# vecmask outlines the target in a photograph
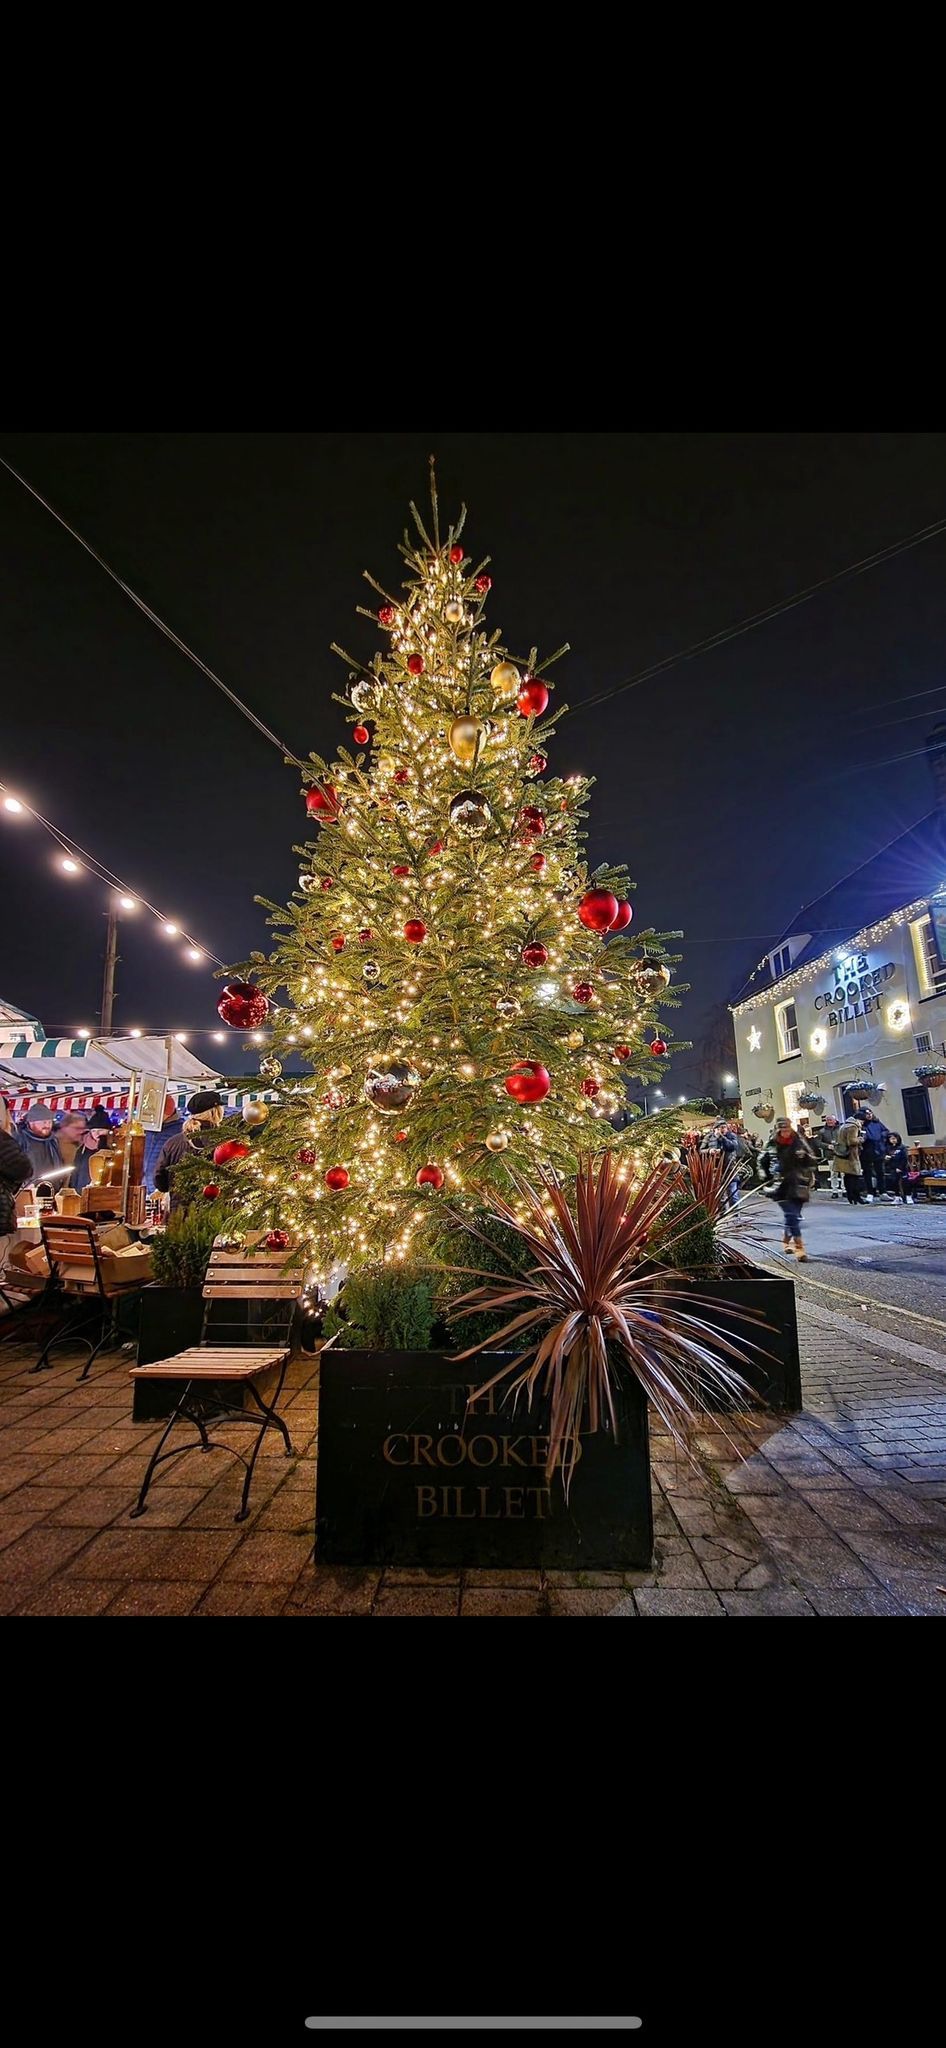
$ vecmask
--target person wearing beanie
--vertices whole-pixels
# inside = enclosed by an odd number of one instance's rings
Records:
[[[786,1116],[776,1120],[775,1130],[761,1161],[767,1177],[773,1184],[767,1191],[783,1210],[783,1251],[794,1253],[799,1261],[807,1260],[807,1253],[801,1234],[801,1208],[809,1199],[817,1156],[813,1148]]]
[[[154,1186],[160,1193],[170,1193],[172,1210],[174,1206],[173,1176],[175,1167],[185,1158],[212,1152],[218,1141],[217,1132],[224,1115],[224,1100],[216,1091],[204,1090],[194,1095],[187,1104],[187,1116],[179,1133],[166,1139],[158,1156],[154,1174]]]
[[[28,1109],[16,1133],[17,1141],[29,1159],[32,1171],[31,1177],[35,1184],[51,1173],[58,1174],[57,1184],[62,1181],[63,1158],[55,1132],[53,1112],[46,1104],[36,1103]]]
[[[184,1127],[184,1120],[173,1097],[167,1095],[165,1099],[162,1125],[160,1130],[146,1132],[143,1166],[143,1179],[147,1193],[153,1193],[155,1186],[155,1174],[161,1153],[168,1140],[181,1134]]]

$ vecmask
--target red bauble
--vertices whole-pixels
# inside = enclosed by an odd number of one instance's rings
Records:
[[[362,725],[358,725],[353,728],[352,737],[355,744],[361,747],[368,745],[370,738],[369,729]]]
[[[546,1069],[538,1062],[520,1061],[515,1070],[506,1077],[505,1086],[507,1093],[521,1104],[531,1104],[542,1100],[549,1092],[551,1085],[550,1077]]]
[[[325,816],[329,818],[337,816],[338,810],[338,798],[336,789],[330,784],[326,784],[324,789],[314,785],[307,790],[305,799],[307,811],[311,814]]]
[[[402,1130],[395,1133],[395,1142],[401,1143],[406,1141],[408,1137],[408,1133],[406,1130]]]
[[[575,1001],[583,1005],[590,1004],[594,998],[594,989],[590,983],[582,982],[573,988],[572,994]]]
[[[410,674],[414,676],[420,676],[424,671],[424,661],[421,655],[414,653],[409,656],[407,662],[407,667]]]
[[[432,856],[440,853],[444,850],[443,843],[439,840],[435,840],[428,850],[429,855]]]
[[[623,1063],[631,1057],[631,1048],[624,1044],[614,1047],[614,1056],[619,1063]]]
[[[317,1155],[315,1150],[310,1147],[302,1147],[297,1153],[297,1161],[301,1166],[310,1167],[316,1164],[317,1160]]]
[[[613,931],[620,931],[624,929],[630,924],[633,914],[632,904],[626,899],[618,901],[617,914],[610,928]]]
[[[457,566],[462,562],[464,553],[463,547],[459,544],[454,544],[449,551],[449,558],[452,564]]]
[[[517,702],[519,713],[524,717],[541,715],[546,710],[549,700],[549,692],[546,686],[536,679],[526,679],[519,692]]]
[[[385,604],[378,610],[378,618],[380,623],[385,627],[389,627],[394,623],[395,617],[395,608],[389,604]]]
[[[216,1007],[223,1022],[235,1029],[254,1029],[264,1022],[269,1010],[269,1000],[255,984],[241,980],[234,980],[226,985]]]
[[[326,1185],[333,1191],[342,1191],[350,1185],[350,1174],[345,1166],[336,1166],[327,1170],[324,1177]]]
[[[214,1165],[219,1167],[241,1159],[247,1156],[251,1149],[249,1145],[240,1141],[230,1140],[221,1142],[215,1149],[212,1156]]]
[[[403,929],[404,938],[412,944],[420,944],[427,936],[427,926],[419,919],[411,919],[406,922]]]
[[[547,862],[546,858],[543,854],[539,853],[532,856],[530,863],[531,869],[538,874],[542,874],[545,870],[547,866]]]
[[[430,1185],[439,1190],[444,1184],[444,1172],[435,1164],[430,1162],[419,1170],[415,1178],[418,1186]]]
[[[282,1251],[288,1249],[290,1242],[289,1234],[285,1231],[277,1228],[270,1231],[267,1235],[265,1241],[266,1248],[273,1251]]]
[[[360,930],[357,936],[360,944],[365,945],[372,941],[373,934],[370,928],[365,928]]]
[[[412,871],[409,865],[393,865],[391,871],[392,875],[396,878],[405,878],[409,877]]]
[[[344,950],[346,942],[343,934],[336,934],[331,941],[332,949],[336,952]]]
[[[586,892],[578,906],[578,917],[585,927],[597,933],[603,933],[610,929],[618,912],[618,899],[609,891],[596,888]]]
[[[333,878],[326,876],[321,879],[320,887],[323,892],[326,892],[332,888],[333,884]]]
[[[542,836],[546,828],[545,816],[536,806],[525,806],[520,814],[520,825],[529,836]]]
[[[409,771],[405,767],[397,769],[393,777],[394,783],[400,785],[406,784],[409,778]]]
[[[203,1197],[209,1201],[217,1199],[220,1194],[220,1189],[219,1185],[212,1183],[208,1183],[202,1190]]]
[[[492,587],[492,580],[490,576],[484,573],[478,576],[475,580],[475,587],[478,593],[485,596]]]
[[[547,758],[543,753],[536,751],[529,758],[528,767],[531,772],[537,774],[543,773],[548,765]]]
[[[521,959],[526,966],[533,969],[537,969],[546,965],[549,957],[547,948],[541,942],[533,942],[524,947],[521,954]]]
[[[593,1077],[586,1077],[581,1084],[581,1091],[584,1096],[590,1099],[594,1099],[600,1091],[600,1083]]]
[[[668,1049],[665,1041],[658,1037],[650,1043],[649,1048],[650,1053],[659,1057],[664,1055]]]

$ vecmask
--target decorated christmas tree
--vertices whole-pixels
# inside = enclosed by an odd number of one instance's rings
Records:
[[[230,1026],[266,1037],[260,1072],[280,1088],[281,1102],[236,1164],[235,1180],[244,1223],[266,1224],[307,1248],[317,1266],[420,1253],[454,1215],[481,1210],[488,1187],[510,1193],[509,1166],[528,1178],[540,1164],[567,1176],[582,1154],[619,1146],[630,1176],[668,1142],[660,1120],[627,1115],[625,1076],[659,1082],[669,1050],[657,1005],[674,1003],[667,944],[680,934],[635,933],[626,869],[606,863],[589,873],[584,850],[590,778],[552,774],[551,757],[564,707],[553,712],[549,671],[567,647],[547,659],[510,652],[486,622],[490,558],[476,559],[463,540],[465,514],[442,536],[433,482],[431,533],[411,506],[419,538],[401,544],[408,575],[398,594],[368,578],[379,599],[369,617],[383,642],[366,667],[335,646],[350,672],[343,702],[352,726],[351,745],[330,762],[314,752],[305,766],[305,803],[316,837],[298,849],[303,868],[289,906],[265,905],[280,936],[272,956],[254,955],[223,992],[219,1013]],[[287,1084],[281,1062],[292,1052],[307,1060],[310,1077]]]

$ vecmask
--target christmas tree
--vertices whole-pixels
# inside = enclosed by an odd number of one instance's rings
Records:
[[[442,537],[433,480],[431,534],[411,506],[419,539],[403,538],[407,577],[398,595],[367,577],[380,601],[368,617],[384,640],[367,667],[335,646],[350,671],[344,705],[354,730],[334,762],[312,753],[303,795],[317,837],[296,850],[304,864],[290,905],[265,904],[280,938],[271,957],[254,955],[224,992],[219,1013],[235,1028],[261,1027],[270,1041],[260,1073],[281,1085],[281,1102],[236,1168],[244,1222],[266,1222],[306,1248],[319,1267],[416,1253],[443,1233],[448,1215],[481,1209],[488,1186],[510,1193],[509,1167],[528,1178],[539,1163],[568,1176],[582,1154],[617,1145],[644,1166],[668,1140],[658,1119],[623,1118],[626,1075],[657,1083],[666,1064],[667,1031],[657,1023],[658,1003],[674,1003],[666,935],[634,934],[626,869],[606,864],[589,873],[583,852],[590,778],[552,775],[549,759],[565,707],[552,713],[548,672],[567,648],[546,659],[511,654],[486,624],[490,558],[476,561],[462,542],[465,514]],[[312,1078],[288,1085],[279,1079],[287,1053],[307,1058]]]

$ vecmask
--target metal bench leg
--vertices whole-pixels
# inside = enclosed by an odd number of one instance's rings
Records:
[[[34,1374],[50,1368],[50,1353],[64,1342],[76,1342],[93,1350],[91,1339],[77,1334],[80,1329],[86,1327],[90,1319],[87,1311],[81,1312],[75,1309],[67,1309],[63,1320],[57,1327],[44,1346],[36,1363],[30,1370]]]
[[[78,1384],[87,1379],[93,1363],[99,1352],[108,1347],[110,1343],[117,1341],[118,1330],[116,1308],[108,1303],[103,1314],[103,1329],[98,1342],[90,1352],[89,1358],[79,1378]]]
[[[187,1412],[186,1406],[193,1382],[187,1382],[178,1403],[158,1441],[147,1468],[136,1505],[130,1512],[130,1519],[138,1518],[144,1513],[147,1496],[156,1467],[164,1452],[164,1446],[177,1423],[182,1420],[192,1422],[199,1432],[202,1450],[209,1451],[213,1448],[207,1433],[202,1417],[197,1413]],[[182,1450],[196,1446],[181,1446]],[[167,1456],[177,1455],[168,1452]]]
[[[248,1512],[248,1502],[254,1468],[263,1441],[268,1429],[273,1426],[279,1429],[285,1441],[287,1457],[293,1455],[291,1442],[286,1424],[275,1411],[283,1387],[288,1366],[288,1355],[283,1361],[276,1388],[270,1403],[265,1403],[254,1385],[250,1382],[250,1391],[262,1416],[259,1432],[247,1465],[240,1510],[234,1519],[239,1523],[246,1519]]]

